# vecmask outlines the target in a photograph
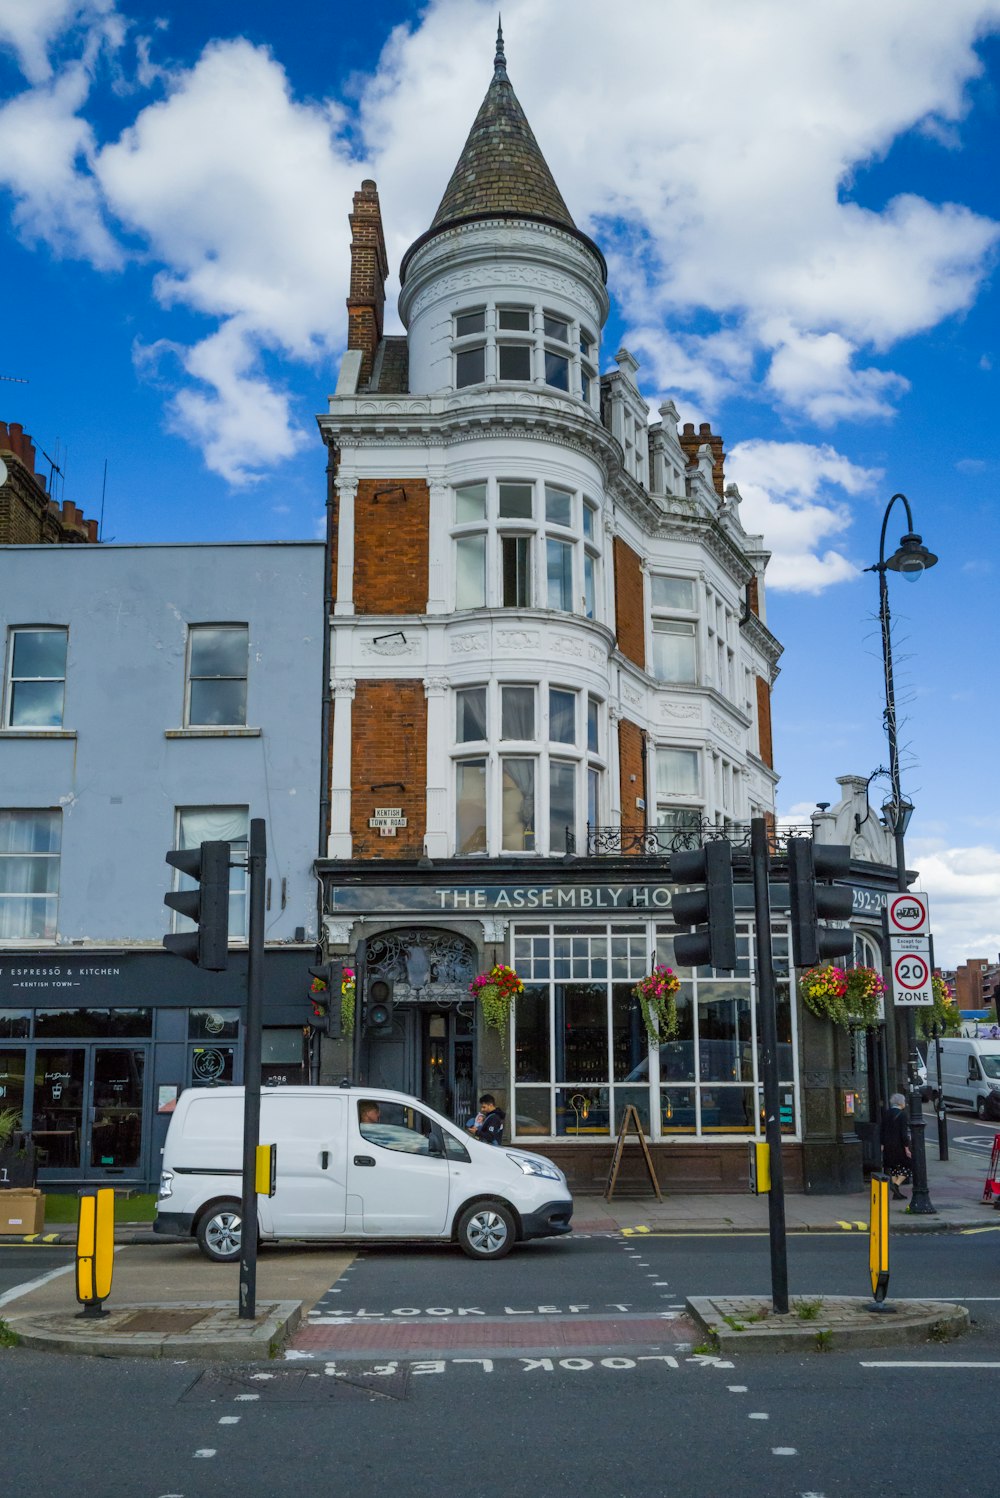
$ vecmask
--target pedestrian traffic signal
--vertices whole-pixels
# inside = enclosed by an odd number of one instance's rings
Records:
[[[230,845],[228,841],[204,841],[196,849],[167,851],[166,862],[197,882],[198,887],[184,890],[171,890],[164,895],[164,903],[196,924],[197,930],[171,933],[164,936],[163,947],[207,970],[222,971],[228,967],[228,952]]]
[[[333,961],[320,964],[308,969],[311,980],[309,994],[313,1015],[309,1022],[313,1029],[332,1038],[340,1038],[342,1031],[342,1018],[341,1003],[343,972],[343,962]]]
[[[670,879],[673,884],[703,884],[703,889],[674,893],[672,901],[672,914],[675,925],[679,927],[694,925],[705,928],[694,933],[679,933],[674,938],[674,957],[678,966],[710,966],[716,969],[733,971],[737,964],[731,842],[720,839],[708,842],[700,850],[671,853],[670,858]]]
[[[385,1036],[391,1033],[393,1006],[393,982],[382,978],[375,978],[369,985],[365,1019],[365,1028],[372,1034]]]
[[[853,892],[850,888],[817,881],[843,879],[849,874],[850,849],[847,845],[817,844],[810,838],[788,838],[787,849],[793,965],[797,968],[814,966],[824,959],[849,953],[853,950],[853,934],[849,928],[832,928],[819,924],[823,920],[849,920],[853,909]]]

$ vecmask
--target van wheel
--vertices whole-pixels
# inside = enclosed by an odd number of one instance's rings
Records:
[[[979,1119],[985,1119],[986,1115],[986,1105],[985,1100],[982,1096],[978,1096],[976,1103],[976,1114]]]
[[[505,1257],[512,1249],[516,1240],[516,1224],[510,1211],[498,1202],[487,1201],[474,1204],[463,1213],[458,1223],[457,1236],[460,1247],[469,1256],[475,1259],[499,1259]]]
[[[217,1264],[237,1261],[240,1255],[242,1232],[241,1204],[235,1201],[225,1201],[217,1204],[206,1212],[199,1221],[196,1234],[199,1247],[205,1256]]]

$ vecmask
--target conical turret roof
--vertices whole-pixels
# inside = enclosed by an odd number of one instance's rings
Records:
[[[499,212],[542,218],[571,229],[576,227],[507,76],[502,35],[498,30],[497,52],[494,63],[494,75],[434,218],[431,229],[459,220]]]
[[[564,228],[586,244],[597,256],[604,274],[604,258],[591,240],[576,227],[507,76],[502,31],[498,28],[494,75],[430,227],[405,254],[401,268],[402,279],[412,252],[441,230],[464,221],[496,217],[535,219]]]

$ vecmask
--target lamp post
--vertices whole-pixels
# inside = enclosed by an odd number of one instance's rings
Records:
[[[904,838],[913,810],[913,804],[901,791],[896,709],[892,663],[889,601],[886,575],[888,571],[899,572],[909,581],[916,581],[924,571],[939,559],[923,545],[921,536],[914,531],[910,505],[905,495],[898,493],[892,496],[886,509],[881,528],[879,562],[864,570],[876,572],[879,580],[880,618],[886,704],[884,718],[888,742],[891,797],[882,808],[884,818],[894,838],[897,890],[907,890]],[[925,1145],[925,1127],[918,1069],[915,1016],[912,1008],[907,1008],[905,1016],[907,1051],[909,1117],[912,1145],[912,1187],[909,1211],[914,1214],[937,1214],[929,1198]],[[885,557],[886,533],[890,514],[897,501],[901,501],[906,511],[907,529],[892,557]]]

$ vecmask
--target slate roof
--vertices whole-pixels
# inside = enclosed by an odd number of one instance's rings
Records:
[[[368,386],[369,392],[384,394],[402,394],[408,392],[408,344],[405,336],[391,335],[382,338],[376,352],[371,379]]]
[[[502,38],[499,33],[493,78],[433,220],[431,230],[464,219],[499,213],[545,219],[572,230],[576,227],[507,76]]]

